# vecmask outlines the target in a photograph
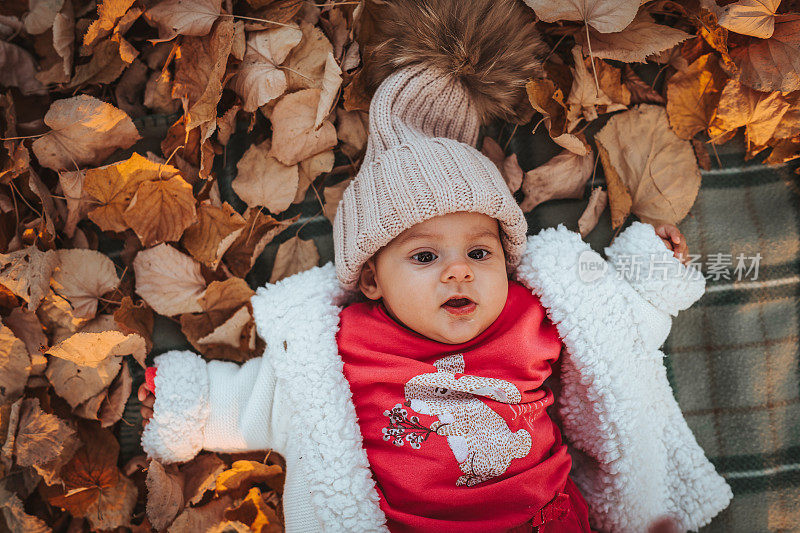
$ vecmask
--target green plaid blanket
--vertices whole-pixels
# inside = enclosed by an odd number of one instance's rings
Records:
[[[792,165],[767,167],[756,161],[744,162],[741,138],[720,147],[721,168],[703,172],[702,185],[692,212],[679,225],[708,280],[706,294],[690,308],[680,313],[664,346],[668,375],[679,404],[700,445],[734,490],[734,502],[702,531],[744,533],[800,531],[800,364],[798,336],[800,317],[800,178]],[[487,133],[504,145],[510,136],[509,149],[517,153],[522,169],[529,170],[559,152],[542,130],[530,136],[528,127],[497,125]],[[317,200],[310,192],[307,202],[287,212],[286,217],[299,213],[300,238],[315,240],[323,263],[333,259],[331,225],[318,212]],[[573,230],[588,200],[558,200],[543,204],[528,215],[530,234],[562,222]],[[249,143],[241,135],[230,143],[225,157],[216,161],[223,199],[238,205],[229,185],[236,172],[235,165]],[[173,324],[162,321],[156,323],[154,355],[173,348],[191,348]],[[291,228],[267,247],[247,281],[256,287],[267,281],[278,244],[297,232]],[[607,211],[594,231],[585,238],[599,252],[613,237]],[[120,428],[124,457],[135,454],[138,447],[138,425]],[[752,271],[738,277],[734,270],[739,255],[749,258],[760,254],[756,279]],[[159,138],[170,121],[150,119],[151,123],[137,125]],[[126,420],[138,419],[138,401],[133,394],[126,410]],[[136,369],[134,392],[143,378]],[[601,167],[593,185],[603,184]]]

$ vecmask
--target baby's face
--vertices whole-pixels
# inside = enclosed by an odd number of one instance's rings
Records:
[[[477,336],[493,323],[504,307],[508,291],[508,280],[497,220],[486,215],[468,212],[460,212],[432,218],[407,229],[366,262],[360,277],[359,287],[368,298],[375,300],[382,298],[384,305],[391,316],[407,327],[433,340],[451,344],[463,343]]]

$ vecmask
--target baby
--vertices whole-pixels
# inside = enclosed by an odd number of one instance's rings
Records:
[[[286,531],[586,532],[595,529],[640,532],[667,515],[681,528],[699,528],[727,504],[731,492],[698,448],[671,394],[658,353],[675,315],[703,294],[704,280],[681,265],[689,248],[676,226],[632,223],[606,251],[616,267],[616,256],[639,252],[676,267],[651,280],[607,274],[591,284],[578,278],[577,257],[594,252],[563,225],[528,238],[525,218],[495,165],[475,149],[481,123],[494,116],[510,116],[525,102],[524,81],[538,71],[538,37],[531,23],[531,11],[515,0],[482,0],[466,3],[437,0],[395,0],[381,18],[385,33],[377,45],[365,44],[365,66],[375,65],[377,89],[371,101],[367,150],[361,168],[343,195],[334,223],[335,270],[329,263],[259,289],[251,301],[257,330],[267,345],[264,355],[242,364],[204,360],[187,351],[159,355],[139,393],[145,426],[141,444],[148,455],[162,462],[186,461],[202,449],[228,452],[271,448],[285,456],[288,473],[283,497]],[[555,398],[544,384],[563,352],[561,413],[564,433],[581,455],[572,457],[547,409]]]

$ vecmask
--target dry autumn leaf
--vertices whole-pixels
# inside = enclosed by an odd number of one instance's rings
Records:
[[[157,460],[151,460],[148,465],[148,471],[146,480],[147,490],[147,500],[146,511],[151,524],[160,531],[168,527],[182,509],[184,505],[183,492],[183,475],[172,466],[169,472]]]
[[[282,468],[276,465],[267,465],[255,461],[247,460],[234,461],[230,469],[224,471],[217,477],[216,484],[216,492],[219,494],[240,491],[255,483],[266,483],[275,490],[281,490],[285,478],[285,474]]]
[[[334,150],[322,152],[300,162],[298,166],[299,182],[295,196],[291,203],[297,203],[303,201],[309,188],[315,179],[320,175],[331,171],[335,161]]]
[[[181,473],[184,479],[184,500],[191,505],[195,505],[201,501],[205,495],[207,491],[215,489],[217,476],[226,469],[226,465],[216,454],[200,454],[190,462],[181,467]]]
[[[9,87],[18,87],[24,94],[40,94],[44,92],[44,88],[41,82],[34,77],[36,73],[36,68],[33,56],[22,48],[10,43],[0,40],[0,67],[4,73],[3,78],[3,85]]]
[[[139,134],[129,116],[113,106],[88,95],[80,95],[74,97],[55,101],[44,117],[44,121],[52,130],[33,142],[32,148],[40,164],[55,170],[76,170],[79,165],[100,163],[118,149],[128,148],[140,138]]]
[[[124,215],[141,184],[151,180],[168,179],[178,175],[178,169],[152,161],[134,152],[129,159],[110,165],[87,171],[83,188],[99,205],[89,213],[89,217],[104,231],[115,231],[120,232],[129,228]]]
[[[241,523],[247,526],[243,531],[251,531],[259,533],[280,533],[284,530],[275,511],[266,504],[258,487],[252,487],[243,501],[238,505],[225,511],[224,517],[229,520],[233,520]]]
[[[524,0],[526,4],[534,10],[540,19],[546,22],[555,22],[561,20],[581,21],[593,27],[598,31],[604,33],[619,32],[626,28],[633,20],[642,0]]]
[[[117,331],[110,330],[99,333],[81,332],[77,333],[47,350],[49,355],[72,362],[80,366],[96,368],[109,358],[127,355],[132,355],[143,368],[146,354],[144,339],[138,334],[127,334]]]
[[[58,264],[58,255],[53,251],[41,252],[35,245],[21,250],[7,254],[0,254],[0,284],[28,303],[28,309],[32,310],[36,308],[46,294],[50,283],[51,274]]]
[[[269,282],[274,283],[286,277],[311,268],[317,266],[320,257],[316,246],[313,240],[303,240],[296,236],[282,243],[278,248]]]
[[[198,312],[203,311],[198,300],[203,293],[206,283],[200,272],[200,264],[165,243],[155,247],[139,252],[133,262],[136,280],[136,293],[144,299],[150,307],[158,313],[168,316],[184,313]]]
[[[286,210],[291,204],[295,197],[299,182],[299,173],[297,164],[286,165],[271,155],[272,141],[268,139],[261,143],[250,146],[237,164],[237,174],[232,183],[233,189],[240,198],[251,207],[264,206],[273,214],[278,214]]]
[[[774,133],[783,116],[791,108],[789,103],[779,92],[767,93],[753,90],[734,80],[729,80],[722,91],[714,119],[708,129],[709,135],[713,141],[744,125],[748,148],[765,146]]]
[[[169,179],[146,181],[140,184],[128,207],[123,214],[123,218],[129,227],[134,230],[144,246],[152,246],[161,242],[178,241],[186,228],[192,225],[197,219],[195,200],[191,186],[180,176],[174,176]]]
[[[308,88],[322,89],[328,55],[333,51],[333,47],[323,32],[317,27],[307,22],[302,22],[301,29],[303,36],[301,43],[293,49],[286,61],[288,88],[290,92]]]
[[[43,412],[38,398],[28,398],[23,401],[20,413],[18,429],[14,444],[14,451],[17,463],[22,466],[44,465],[64,453],[75,451],[75,445],[78,441],[76,431],[55,415]]]
[[[75,316],[83,318],[93,318],[96,312],[98,300],[105,293],[115,289],[119,283],[114,264],[108,257],[94,250],[72,249],[70,250],[57,250],[58,258],[60,263],[53,273],[53,287],[55,292],[71,303]]]
[[[516,154],[512,154],[506,157],[503,148],[493,139],[485,136],[481,150],[498,168],[512,193],[516,192],[520,187],[522,183],[524,174],[518,163]]]
[[[287,220],[279,221],[269,215],[263,213],[258,209],[249,209],[247,213],[247,221],[243,230],[224,255],[224,262],[235,276],[244,278],[252,267],[256,259],[263,251],[266,246],[276,236],[286,229],[298,219],[299,215]]]
[[[286,74],[279,67],[286,59],[291,50],[300,43],[302,36],[301,28],[294,26],[289,26],[261,32],[254,32],[249,35],[247,41],[247,46],[242,65],[232,83],[232,87],[243,99],[243,109],[248,112],[253,112],[259,107],[280,96],[287,90]]]
[[[314,124],[315,129],[320,127],[325,119],[330,115],[331,111],[337,100],[342,81],[342,71],[337,62],[332,52],[326,58],[324,74],[322,82],[322,92],[320,96],[315,119]]]
[[[768,39],[773,35],[775,23],[775,14],[782,0],[740,0],[722,7],[718,20],[719,25],[734,32],[764,39]]]
[[[586,237],[596,226],[602,213],[608,205],[608,195],[606,191],[599,187],[595,187],[591,193],[588,204],[578,221],[578,227],[581,237]]]
[[[207,201],[198,206],[198,222],[187,229],[184,233],[182,241],[183,245],[195,259],[210,266],[215,270],[223,255],[240,234],[245,225],[245,220],[227,203],[222,204],[222,207],[216,207]]]
[[[324,203],[323,213],[333,225],[338,206],[345,191],[353,179],[346,179],[346,180],[325,188],[324,193],[325,205]]]
[[[595,137],[607,179],[613,227],[620,226],[630,211],[646,223],[667,223],[676,224],[685,217],[695,200],[700,184],[700,172],[690,143],[677,137],[669,127],[665,110],[661,107],[642,103],[635,108],[613,116]]]
[[[326,119],[319,128],[313,128],[322,91],[318,89],[307,89],[286,95],[279,100],[272,113],[271,120],[273,127],[273,134],[270,155],[285,165],[292,165],[335,146],[337,142],[335,127]]]
[[[177,517],[167,531],[169,533],[181,533],[191,531],[207,531],[221,522],[225,511],[233,502],[232,497],[224,496],[224,497],[212,500],[203,506],[197,507],[188,507]]]
[[[585,156],[581,156],[568,151],[562,152],[543,164],[525,173],[521,189],[525,196],[520,206],[523,211],[528,212],[543,202],[554,199],[575,198],[582,198],[586,182],[592,174],[594,166],[594,156],[591,152]]]
[[[25,345],[4,323],[0,329],[0,405],[5,405],[19,399],[25,387],[30,372],[31,360]]]
[[[529,100],[534,109],[543,115],[543,119],[551,137],[555,143],[580,156],[584,156],[589,153],[590,149],[586,141],[568,131],[567,114],[567,109],[563,99],[563,94],[560,88],[557,88],[553,81],[546,79],[532,80],[526,84],[526,89]]]
[[[160,33],[160,40],[170,40],[178,35],[197,36],[203,36],[208,34],[221,12],[222,0],[167,0],[159,3],[147,10],[146,17],[149,21],[158,26]]]
[[[787,93],[800,89],[800,13],[776,16],[774,32],[769,39],[752,39],[749,44],[730,50],[730,56],[738,69],[738,76],[741,82],[759,91],[780,91]]]
[[[714,54],[705,54],[692,63],[687,70],[675,73],[669,80],[667,86],[667,112],[671,127],[681,139],[691,139],[695,134],[708,128],[712,121],[717,107],[722,89],[727,79]]]
[[[591,53],[594,58],[610,59],[627,63],[638,62],[645,62],[647,57],[671,48],[693,36],[676,28],[655,23],[649,15],[643,12],[638,14],[633,22],[622,31],[611,33],[603,33],[593,30],[588,31],[588,37],[582,33],[576,35],[576,39],[583,47],[585,53]]]

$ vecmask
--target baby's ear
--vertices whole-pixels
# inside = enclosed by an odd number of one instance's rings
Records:
[[[362,267],[359,277],[358,286],[362,293],[368,298],[372,300],[379,300],[382,296],[382,292],[377,282],[376,267],[374,257],[370,257]]]

